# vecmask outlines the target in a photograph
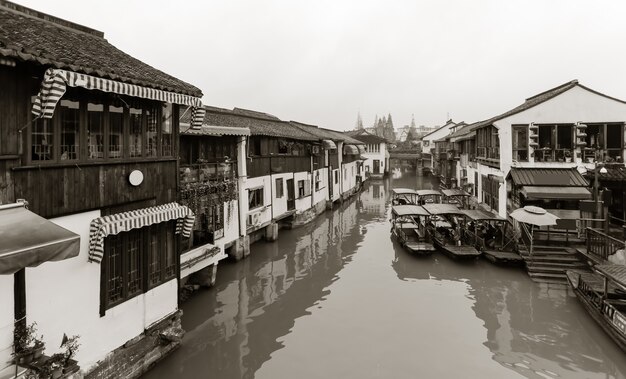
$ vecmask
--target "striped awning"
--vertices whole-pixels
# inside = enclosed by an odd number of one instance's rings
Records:
[[[192,107],[191,112],[191,127],[201,127],[205,112],[200,98],[182,94],[155,89],[92,76],[65,70],[49,68],[45,73],[40,90],[33,105],[32,112],[36,117],[48,119],[52,118],[56,105],[66,91],[67,86],[84,88],[90,90],[96,90],[135,97],[188,106]]]
[[[356,145],[349,144],[345,144],[343,148],[343,154],[346,155],[358,155],[359,153],[359,151]]]
[[[189,237],[195,220],[195,216],[189,207],[174,202],[167,204],[100,217],[93,220],[90,225],[89,248],[89,261],[99,263],[101,262],[104,252],[104,238],[110,235],[114,235],[124,232],[142,227],[172,220],[177,220],[176,229],[176,234],[181,234],[185,237]]]
[[[322,145],[324,149],[328,150],[337,149],[337,147],[333,140],[322,140]]]

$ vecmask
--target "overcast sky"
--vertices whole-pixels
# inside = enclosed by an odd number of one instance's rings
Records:
[[[373,123],[374,116],[391,113],[396,127],[408,124],[413,113],[418,125],[441,125],[448,116],[455,121],[473,122],[499,114],[521,103],[525,98],[573,79],[608,95],[626,100],[626,1],[527,1],[408,1],[275,0],[143,1],[13,0],[23,5],[100,30],[113,45],[141,60],[202,89],[205,104],[227,108],[240,107],[271,113],[282,119],[299,121],[339,130],[353,129],[359,110],[366,126]]]

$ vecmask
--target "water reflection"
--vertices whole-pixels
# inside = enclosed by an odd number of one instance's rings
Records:
[[[281,230],[277,243],[254,243],[250,258],[235,264],[224,264],[219,268],[217,287],[196,295],[184,305],[183,327],[187,330],[182,347],[147,374],[146,378],[244,378],[311,377],[374,378],[455,377],[509,377],[622,378],[626,370],[622,353],[593,322],[574,298],[564,288],[542,287],[530,281],[523,270],[497,267],[483,261],[455,262],[439,254],[424,259],[411,256],[390,239],[388,218],[390,189],[394,187],[433,188],[437,183],[431,178],[397,172],[394,179],[369,183],[361,194],[335,211],[326,213],[309,226],[291,231]]]

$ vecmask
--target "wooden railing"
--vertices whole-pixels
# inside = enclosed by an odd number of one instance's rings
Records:
[[[614,254],[617,250],[626,248],[626,244],[625,242],[592,228],[586,228],[587,249],[587,253],[591,254],[596,257],[606,260],[610,255]]]

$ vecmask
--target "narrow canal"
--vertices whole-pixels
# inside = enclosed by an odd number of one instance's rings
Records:
[[[146,374],[145,378],[469,378],[626,378],[626,361],[623,354],[594,322],[566,287],[540,285],[531,281],[523,269],[497,267],[484,260],[460,263],[439,254],[423,259],[408,255],[389,236],[390,189],[394,187],[432,188],[428,178],[406,175],[368,184],[362,192],[333,212],[327,212],[309,226],[294,230],[282,230],[276,243],[259,242],[253,245],[251,257],[238,263],[224,263],[220,265],[216,287],[196,294],[183,305],[183,327],[187,331],[182,347]]]

